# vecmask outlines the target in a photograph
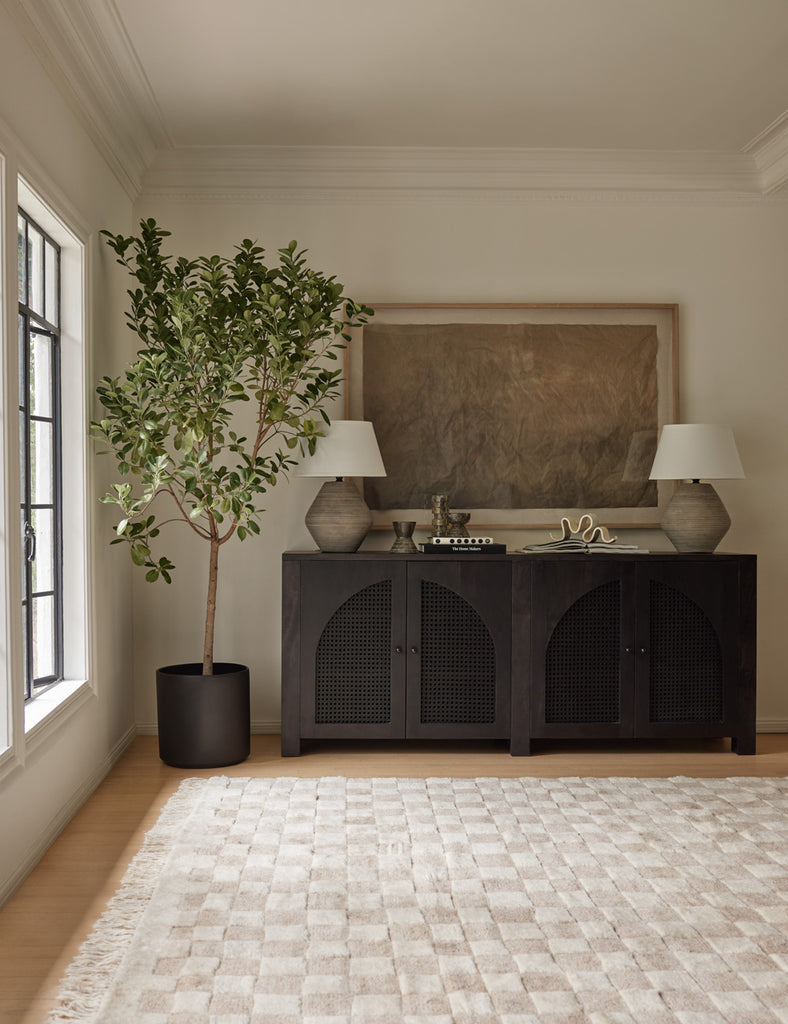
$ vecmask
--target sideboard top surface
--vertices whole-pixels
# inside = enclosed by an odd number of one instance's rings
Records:
[[[536,561],[553,560],[570,561],[591,559],[596,560],[611,558],[636,561],[647,560],[693,561],[706,560],[716,561],[756,559],[756,555],[748,553],[715,552],[709,553],[659,551],[647,552],[618,551],[614,550],[589,553],[583,552],[524,552],[515,550],[504,553],[472,553],[449,552],[438,554],[426,554],[422,552],[406,553],[383,551],[365,551],[350,553],[340,553],[313,551],[285,551],[282,556],[283,560],[333,560],[422,561],[426,563],[445,560],[480,561],[512,561],[521,560]]]

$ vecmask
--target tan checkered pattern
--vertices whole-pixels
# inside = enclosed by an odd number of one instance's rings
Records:
[[[788,1020],[788,780],[488,779],[323,779],[189,780],[197,805],[183,827],[103,1006],[92,1016],[53,1016],[102,1024],[376,1024],[776,1024]]]

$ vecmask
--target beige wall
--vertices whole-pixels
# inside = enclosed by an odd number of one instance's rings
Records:
[[[240,238],[253,237],[271,251],[295,238],[310,250],[312,264],[338,276],[352,296],[370,302],[627,301],[680,303],[681,418],[685,421],[721,421],[733,425],[748,479],[717,485],[734,523],[720,549],[759,554],[759,720],[762,728],[788,728],[788,698],[781,644],[785,584],[788,577],[788,539],[782,525],[788,509],[788,403],[784,397],[788,366],[788,204],[783,200],[599,196],[527,198],[517,201],[490,192],[461,201],[438,192],[431,196],[304,196],[302,201],[205,203],[150,198],[137,203],[136,214],[155,217],[173,233],[172,248],[189,255],[211,251],[229,253]],[[216,658],[246,662],[252,668],[253,720],[259,731],[276,731],[279,720],[280,553],[287,549],[314,549],[302,518],[320,482],[298,480],[278,485],[266,502],[262,536],[222,549]],[[207,554],[182,535],[166,542],[178,569],[172,587],[146,584],[141,573],[134,576],[136,714],[141,729],[155,728],[154,671],[158,664],[195,660],[200,657]],[[671,547],[659,531],[636,538],[653,549]],[[376,535],[366,546],[389,546],[390,535]],[[507,536],[510,546],[520,546],[526,535]]]
[[[17,733],[14,756],[0,767],[0,901],[17,884],[91,789],[97,784],[134,730],[131,676],[131,583],[127,560],[107,545],[113,519],[96,498],[106,488],[109,463],[91,457],[92,489],[86,498],[92,519],[90,546],[94,614],[91,626],[94,655],[90,671],[95,693],[41,743],[31,750]],[[7,165],[9,201],[14,202],[17,170],[42,190],[64,218],[87,236],[91,281],[87,324],[93,375],[118,369],[129,353],[122,320],[123,287],[116,274],[107,275],[112,263],[99,248],[95,233],[107,224],[123,229],[130,224],[131,203],[15,29],[4,8],[0,6],[0,149]],[[10,343],[16,349],[15,309],[5,306]],[[11,204],[7,242],[15,247],[15,217]],[[5,508],[10,523],[17,523],[18,510]],[[14,629],[19,618],[14,608],[8,614]],[[12,472],[17,457],[11,450],[7,464]],[[19,536],[15,525],[9,535]],[[20,679],[9,682],[21,688]]]

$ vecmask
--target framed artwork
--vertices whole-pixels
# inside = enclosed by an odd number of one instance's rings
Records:
[[[678,409],[678,308],[676,304],[569,304],[443,305],[377,305],[370,323],[352,330],[345,357],[346,417],[372,421],[387,471],[386,478],[364,480],[365,497],[375,525],[390,528],[392,520],[414,520],[428,526],[432,493],[448,494],[452,510],[471,512],[473,529],[554,527],[562,516],[594,512],[600,523],[613,527],[656,527],[673,485],[647,480],[661,427],[676,420]]]

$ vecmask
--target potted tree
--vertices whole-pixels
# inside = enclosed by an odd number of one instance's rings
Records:
[[[91,427],[116,459],[121,480],[100,500],[119,506],[121,516],[113,543],[127,543],[133,563],[146,570],[146,580],[171,582],[174,566],[168,557],[152,553],[162,525],[176,521],[207,546],[207,594],[202,662],[164,667],[156,672],[160,755],[165,762],[182,767],[215,767],[244,761],[250,750],[249,671],[245,666],[213,660],[219,551],[233,536],[241,540],[259,533],[259,498],[295,463],[295,454],[313,453],[323,424],[329,422],[323,405],[338,394],[342,370],[330,367],[351,323],[363,323],[372,311],[343,295],[343,285],[308,266],[295,241],[278,251],[278,263],[268,267],[263,249],[246,238],[230,259],[216,255],[191,259],[162,254],[162,240],[170,234],[150,219],[141,221],[139,237],[102,233],[134,281],[127,320],[143,344],[121,378],[102,377],[96,391],[105,413]]]

